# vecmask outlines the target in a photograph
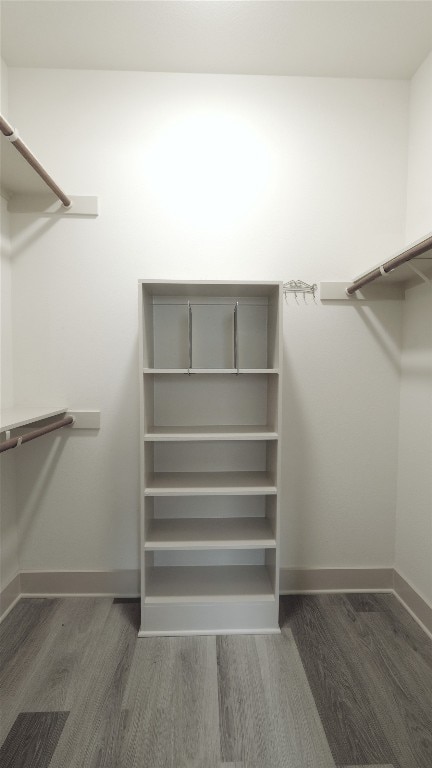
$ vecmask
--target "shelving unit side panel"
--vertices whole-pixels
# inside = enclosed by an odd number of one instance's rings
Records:
[[[283,380],[283,371],[284,365],[283,356],[284,352],[283,337],[283,312],[284,308],[283,289],[282,283],[279,283],[277,293],[276,334],[277,361],[280,371],[278,382],[277,413],[277,430],[279,437],[274,449],[276,452],[276,472],[277,494],[275,501],[276,509],[276,536],[277,546],[274,555],[274,586],[275,594],[279,595],[280,550],[280,525],[281,503],[281,489],[282,467],[281,461],[282,455],[282,443],[281,439],[282,431]]]
[[[267,423],[278,435],[280,438],[279,404],[280,380],[280,375],[269,375],[267,378]]]
[[[277,503],[278,499],[277,495],[265,497],[265,515],[270,525],[272,533],[277,544],[279,540],[278,536],[279,532],[278,530],[277,507]]]
[[[274,290],[269,298],[268,321],[267,330],[268,364],[268,368],[279,368],[282,364],[281,344],[280,344],[282,320],[282,283],[278,283]]]
[[[148,539],[150,530],[154,520],[155,516],[155,501],[154,497],[144,497],[144,517],[143,521],[144,531],[144,537],[145,543]]]
[[[141,614],[142,614],[149,590],[154,569],[154,553],[150,551],[145,551],[143,547],[141,554],[142,567],[141,578]]]
[[[145,298],[145,290],[140,282],[138,285],[138,343],[139,347],[138,351],[139,363],[138,373],[139,395],[139,439],[140,443],[138,447],[139,466],[140,501],[139,524],[139,546],[140,570],[141,608],[143,608],[145,593],[145,556],[144,552],[145,536],[145,524],[144,520],[145,510],[145,499],[144,495],[145,485],[145,459],[144,436],[145,431],[144,420],[145,407],[144,396],[144,385],[142,371],[144,364],[148,364],[148,350],[146,334],[147,332]]]
[[[267,446],[266,457],[266,469],[268,473],[272,478],[275,485],[279,488],[279,476],[278,471],[279,467],[278,460],[278,449],[279,441],[270,441],[266,444]]]
[[[154,376],[141,376],[141,389],[143,393],[143,405],[141,409],[141,412],[143,420],[143,434],[142,439],[144,440],[145,435],[153,428],[154,422]]]
[[[154,363],[154,335],[153,312],[153,304],[152,297],[147,291],[145,286],[140,283],[139,286],[140,310],[139,318],[140,334],[139,345],[140,343],[140,357],[142,360],[141,371],[143,367],[153,367]]]
[[[277,564],[277,553],[276,549],[266,549],[265,552],[265,564],[270,582],[272,586],[273,593],[278,596],[278,584],[276,562]]]
[[[151,483],[154,475],[154,455],[153,444],[143,440],[142,444],[144,449],[144,456],[143,465],[144,469],[143,476],[143,495]]]

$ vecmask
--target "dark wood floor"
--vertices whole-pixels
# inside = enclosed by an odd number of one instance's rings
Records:
[[[294,596],[281,598],[281,635],[165,638],[137,638],[139,602],[98,598],[22,599],[0,626],[1,661],[0,676],[2,709],[0,762],[1,768],[253,768],[331,768],[342,766],[373,766],[377,768],[432,768],[432,642],[391,594]]]

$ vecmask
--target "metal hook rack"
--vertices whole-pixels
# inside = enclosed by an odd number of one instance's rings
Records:
[[[283,292],[286,302],[287,300],[288,294],[294,294],[296,302],[299,303],[297,298],[298,294],[303,295],[304,302],[306,305],[306,294],[311,294],[315,303],[316,301],[317,284],[307,284],[306,282],[299,280],[291,280],[283,284]]]

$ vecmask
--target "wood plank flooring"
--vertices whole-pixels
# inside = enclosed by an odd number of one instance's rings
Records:
[[[68,716],[68,712],[26,712],[19,715],[0,750],[0,765],[4,768],[14,768],[18,765],[22,768],[48,768],[60,735]]]
[[[240,761],[249,766],[289,766],[293,768],[332,768],[334,763],[298,653],[293,637],[288,633],[284,636],[226,636],[217,638],[217,652],[221,755],[226,762]]]
[[[290,596],[281,598],[281,635],[154,638],[137,638],[140,604],[134,600],[99,598],[22,599],[0,625],[2,719],[0,765],[8,768],[258,768],[432,768],[432,642],[392,595],[338,595]]]

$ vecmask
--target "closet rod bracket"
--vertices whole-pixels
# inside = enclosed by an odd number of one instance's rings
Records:
[[[407,262],[407,266],[417,275],[423,280],[426,284],[431,285],[431,279],[426,276],[423,272],[412,264],[412,262]]]

